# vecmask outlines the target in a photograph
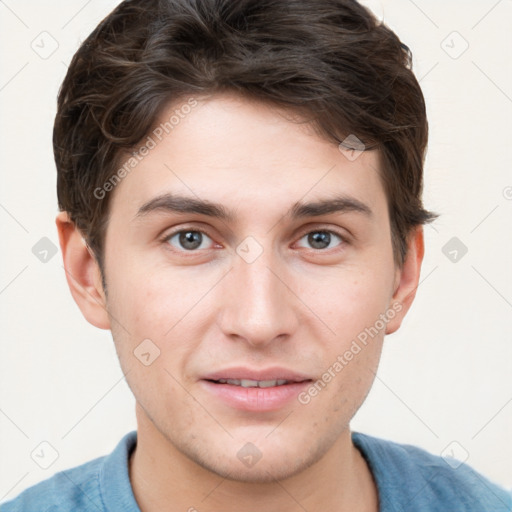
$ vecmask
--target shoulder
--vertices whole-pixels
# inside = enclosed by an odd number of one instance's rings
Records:
[[[79,466],[59,472],[47,479],[25,490],[14,499],[0,505],[0,512],[67,512],[72,511],[76,512],[93,510],[98,511],[108,510],[109,500],[126,501],[127,505],[126,510],[134,510],[128,475],[127,465],[128,455],[136,440],[136,432],[129,432],[119,443],[111,454],[94,459]]]
[[[1,512],[19,512],[26,511],[57,512],[73,510],[83,510],[94,509],[97,502],[101,500],[99,493],[99,475],[105,457],[101,457],[74,468],[59,472],[47,479],[25,490],[14,499],[0,506]]]
[[[376,481],[382,503],[382,510],[435,511],[450,510],[464,512],[488,511],[497,512],[510,512],[512,508],[512,492],[506,490],[493,483],[467,465],[456,460],[434,455],[420,448],[410,445],[397,443],[354,432],[352,436],[354,444],[361,452],[367,461]]]

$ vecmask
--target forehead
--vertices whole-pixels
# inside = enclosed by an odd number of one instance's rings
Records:
[[[293,208],[298,202],[342,195],[369,206],[372,211],[386,207],[386,201],[379,174],[378,154],[376,150],[362,152],[355,159],[350,158],[333,143],[319,136],[308,123],[299,121],[287,112],[272,106],[232,95],[225,94],[204,99],[187,98],[166,108],[161,114],[154,128],[140,144],[148,149],[136,161],[125,167],[130,169],[113,191],[111,211],[122,209],[125,214],[135,215],[145,204],[166,193],[211,200],[237,210],[262,215]]]

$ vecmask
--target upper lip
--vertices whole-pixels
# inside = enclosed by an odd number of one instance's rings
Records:
[[[302,373],[280,367],[272,367],[258,370],[245,367],[231,367],[211,373],[203,377],[204,380],[234,379],[239,380],[246,379],[260,381],[275,380],[279,379],[296,382],[301,382],[307,380],[311,380],[311,377]]]

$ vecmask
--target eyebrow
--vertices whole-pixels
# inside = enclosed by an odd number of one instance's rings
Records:
[[[341,195],[333,198],[319,200],[315,202],[303,203],[298,202],[294,204],[290,210],[289,215],[293,218],[301,218],[311,216],[317,216],[335,213],[358,212],[368,217],[372,217],[373,213],[370,207],[358,199],[345,195]]]
[[[234,212],[229,211],[221,204],[212,202],[208,200],[174,194],[166,193],[149,200],[140,207],[135,217],[138,218],[154,212],[188,213],[208,216],[232,223],[235,219]],[[334,213],[340,213],[355,212],[360,213],[370,218],[374,215],[370,207],[356,198],[345,195],[339,195],[332,198],[328,198],[307,203],[296,202],[285,215],[293,219],[319,216]]]
[[[194,213],[212,217],[227,221],[234,221],[234,215],[227,210],[223,205],[202,199],[167,193],[155,197],[142,205],[139,209],[135,217],[141,217],[153,212],[163,211],[177,213]]]

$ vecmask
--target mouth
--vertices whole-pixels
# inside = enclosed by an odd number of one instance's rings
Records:
[[[221,379],[215,380],[205,379],[210,382],[220,384],[226,384],[248,388],[267,388],[292,384],[299,382],[311,381],[308,379],[297,381],[293,381],[285,379],[262,380],[242,379]]]
[[[283,372],[283,378],[267,378],[243,378],[237,370],[230,373],[237,373],[236,378],[225,375],[221,376],[216,375],[201,379],[202,385],[211,397],[232,408],[245,411],[260,412],[280,410],[287,405],[314,380],[302,375]]]

